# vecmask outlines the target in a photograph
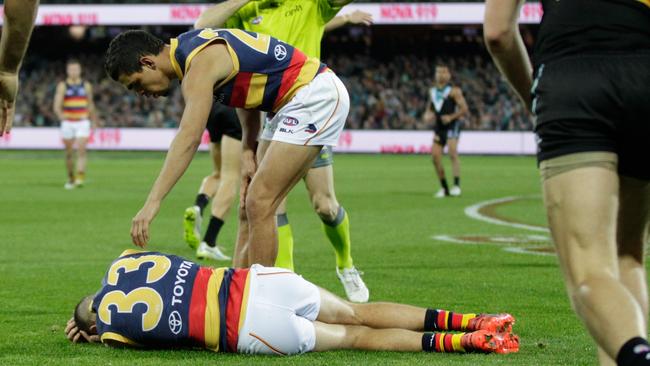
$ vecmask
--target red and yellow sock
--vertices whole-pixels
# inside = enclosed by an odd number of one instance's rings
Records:
[[[472,313],[466,314],[458,313],[437,309],[427,309],[424,321],[424,331],[452,330],[457,331],[469,330],[470,321],[478,316]]]
[[[424,333],[422,339],[422,349],[426,352],[432,352],[451,353],[449,352],[463,353],[468,351],[463,346],[463,336],[467,333],[449,333],[442,332],[438,333]]]

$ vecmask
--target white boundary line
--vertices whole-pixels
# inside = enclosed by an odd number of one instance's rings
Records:
[[[507,202],[510,202],[526,198],[526,196],[509,196],[480,202],[471,206],[466,207],[464,211],[466,216],[477,220],[499,225],[540,232],[549,232],[548,228],[518,223],[514,223],[490,217],[484,215],[479,212],[482,208],[488,205]]]
[[[542,248],[546,248],[544,247],[506,247],[501,249],[505,251],[513,253],[526,254],[536,255],[543,256],[556,256],[556,254],[554,251],[553,253],[539,252],[530,249]]]

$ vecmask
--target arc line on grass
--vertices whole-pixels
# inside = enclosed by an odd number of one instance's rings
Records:
[[[541,232],[549,232],[548,228],[540,226],[526,224],[518,222],[501,219],[493,215],[485,214],[484,212],[489,209],[499,205],[512,202],[523,199],[530,198],[525,196],[509,196],[507,197],[499,198],[480,202],[465,208],[464,212],[466,216],[481,221],[487,222],[493,224],[527,230]]]

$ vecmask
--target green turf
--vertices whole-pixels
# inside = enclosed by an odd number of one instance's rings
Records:
[[[534,159],[517,157],[463,157],[463,196],[439,200],[432,197],[437,188],[428,156],[337,156],[335,165],[337,196],[350,215],[355,263],[363,272],[373,300],[395,301],[467,312],[512,312],[518,319],[514,330],[521,335],[521,352],[513,355],[460,355],[341,351],[284,358],[219,355],[202,351],[152,351],[116,350],[94,345],[73,345],[63,337],[63,327],[80,297],[95,290],[109,263],[125,248],[130,248],[130,220],[142,204],[162,162],[162,153],[91,153],[86,187],[72,191],[62,190],[65,177],[62,152],[0,152],[0,365],[86,364],[139,365],[179,364],[194,365],[211,363],[230,364],[383,364],[482,365],[505,364],[528,365],[588,365],[596,363],[594,347],[571,311],[554,257],[509,253],[497,245],[461,245],[430,239],[435,234],[519,235],[531,232],[469,219],[463,209],[480,201],[514,195],[540,195],[539,180]],[[289,215],[295,237],[296,269],[308,279],[340,295],[344,294],[335,276],[333,252],[320,229],[319,221],[311,209],[302,183],[290,194]],[[201,178],[211,167],[208,155],[201,153],[164,203],[152,227],[151,249],[194,257],[182,240],[181,220],[184,208],[192,203]],[[531,224],[545,223],[539,197],[500,207],[498,212]],[[231,213],[219,241],[231,253],[236,225]]]

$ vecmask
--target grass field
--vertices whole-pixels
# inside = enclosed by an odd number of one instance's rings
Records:
[[[337,155],[335,167],[337,196],[351,216],[354,262],[365,274],[364,278],[371,292],[371,300],[394,301],[466,312],[510,312],[518,318],[514,329],[522,339],[520,353],[511,355],[464,355],[341,351],[286,358],[219,355],[203,351],[150,351],[116,350],[94,345],[73,345],[64,337],[63,328],[79,298],[96,290],[109,263],[126,248],[131,248],[129,233],[130,220],[142,204],[162,162],[162,153],[91,153],[86,188],[65,192],[62,152],[1,152],[0,164],[0,364],[170,365],[229,364],[369,364],[489,365],[504,364],[527,365],[590,365],[596,362],[594,347],[569,307],[555,257],[507,252],[503,247],[527,247],[517,239],[530,234],[545,237],[547,233],[494,224],[467,217],[465,208],[483,201],[512,196],[524,198],[480,211],[514,222],[544,226],[545,220],[540,197],[539,180],[533,157],[463,157],[462,197],[437,200],[431,196],[437,188],[428,156]],[[290,194],[289,215],[294,230],[296,270],[313,282],[343,296],[342,289],[335,276],[333,252],[320,229],[319,220],[310,208],[302,183]],[[193,258],[193,252],[182,242],[181,221],[183,209],[192,203],[201,178],[211,169],[207,154],[201,152],[166,201],[152,227],[151,249]],[[508,244],[462,244],[432,239],[433,235],[493,237]],[[232,252],[236,225],[232,214],[220,237],[220,243]]]

